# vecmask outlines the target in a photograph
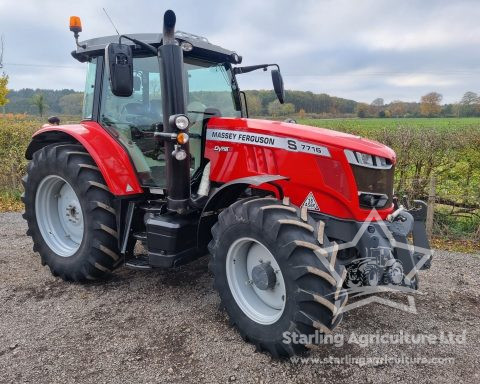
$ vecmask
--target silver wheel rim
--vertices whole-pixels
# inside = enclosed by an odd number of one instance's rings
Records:
[[[286,296],[285,282],[279,266],[273,255],[265,246],[255,239],[245,237],[237,240],[231,245],[228,251],[226,261],[226,274],[230,290],[237,304],[245,314],[252,320],[258,323],[266,325],[275,323],[281,316],[285,308]],[[275,273],[275,285],[271,288],[264,290],[257,288],[252,280],[252,272],[253,268],[262,263],[269,263]]]
[[[37,189],[35,201],[36,220],[40,231],[44,240],[50,249],[58,255],[64,257],[69,257],[75,254],[82,242],[84,231],[84,224],[82,208],[75,192],[69,183],[62,178],[56,175],[49,175],[42,180]]]

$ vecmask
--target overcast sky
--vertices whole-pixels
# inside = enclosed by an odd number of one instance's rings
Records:
[[[85,65],[77,62],[69,55],[74,45],[73,35],[68,29],[69,15],[79,15],[83,23],[82,39],[114,34],[114,30],[101,9],[105,7],[121,33],[161,32],[161,21],[165,10],[171,8],[177,13],[177,29],[205,36],[213,43],[238,52],[243,56],[245,65],[272,62],[280,64],[287,89],[307,90],[368,102],[382,96],[387,102],[393,100],[418,101],[421,95],[431,91],[437,91],[444,95],[444,102],[457,102],[466,90],[480,92],[480,0],[419,0],[415,1],[397,0],[244,0],[240,1],[138,0],[80,0],[76,1],[54,0],[0,0],[0,32],[5,38],[4,69],[10,77],[10,88],[70,88],[81,90],[83,86]],[[240,85],[243,89],[271,89],[270,77],[262,71],[241,76]]]

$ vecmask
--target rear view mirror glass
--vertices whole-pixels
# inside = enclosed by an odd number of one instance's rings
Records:
[[[105,57],[111,90],[115,96],[128,97],[132,95],[133,91],[133,58],[131,46],[125,44],[109,43],[105,49]]]
[[[271,73],[274,90],[279,101],[282,105],[284,102],[284,87],[282,75],[278,69],[275,69],[271,71]]]

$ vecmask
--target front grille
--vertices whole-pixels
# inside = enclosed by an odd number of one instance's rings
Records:
[[[388,199],[373,199],[381,203],[377,206],[368,204],[367,199],[363,198],[359,200],[360,206],[367,208],[382,208],[389,207],[392,203],[393,195],[394,165],[389,169],[376,169],[351,164],[356,182],[358,192],[363,195],[371,193],[373,196],[385,195]]]

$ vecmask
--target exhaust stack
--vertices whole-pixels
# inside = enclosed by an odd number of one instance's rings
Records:
[[[174,11],[168,10],[164,13],[163,34],[163,42],[158,51],[158,58],[161,72],[162,86],[163,128],[165,133],[178,133],[177,128],[171,122],[170,116],[181,114],[186,114],[186,88],[184,82],[184,73],[183,52],[180,46],[176,44],[175,37],[175,29],[176,17]],[[186,213],[188,210],[188,205],[191,193],[190,186],[190,154],[188,142],[184,144],[180,144],[166,139],[165,144],[166,178],[167,184],[167,208],[178,213]],[[186,151],[186,159],[178,160],[173,154],[180,150]]]

